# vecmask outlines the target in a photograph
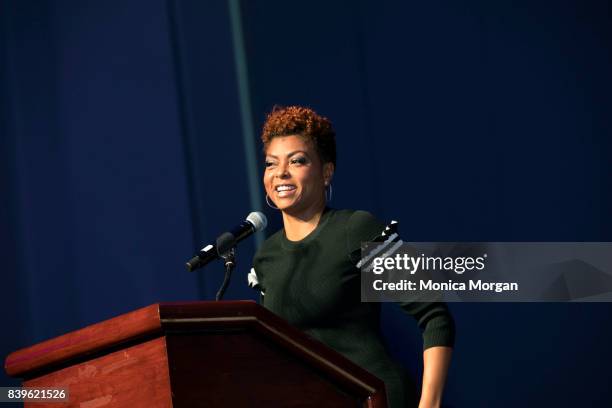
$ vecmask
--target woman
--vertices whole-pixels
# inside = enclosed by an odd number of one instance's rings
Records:
[[[292,324],[336,350],[383,380],[386,384],[389,407],[416,406],[415,392],[401,367],[390,359],[384,348],[379,327],[380,306],[375,303],[360,303],[360,271],[356,266],[360,258],[361,242],[371,240],[381,234],[385,226],[365,211],[337,210],[327,207],[327,189],[331,197],[331,185],[336,163],[335,134],[330,121],[307,108],[293,106],[275,109],[268,116],[263,129],[262,140],[264,145],[265,161],[264,183],[268,204],[281,211],[284,228],[268,238],[256,254],[253,267],[262,293],[263,305]],[[437,303],[405,303],[400,306],[416,318],[423,331],[424,347],[424,366],[423,383],[419,407],[439,407],[450,359],[454,334],[453,322],[446,307]]]

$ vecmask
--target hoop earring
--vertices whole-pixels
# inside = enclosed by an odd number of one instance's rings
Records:
[[[279,208],[270,203],[270,200],[268,195],[266,193],[266,197],[265,199],[268,206],[273,209],[278,210]]]
[[[330,202],[332,198],[333,194],[332,184],[330,182],[328,186],[329,188],[329,196],[328,198],[327,189],[325,189],[326,202]]]

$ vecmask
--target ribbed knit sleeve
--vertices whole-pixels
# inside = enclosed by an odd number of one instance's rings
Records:
[[[401,302],[399,304],[402,309],[416,319],[423,336],[423,350],[436,346],[442,346],[453,347],[455,339],[455,324],[446,304],[437,302]]]
[[[399,302],[399,306],[407,313],[415,318],[423,336],[423,348],[425,349],[436,346],[442,346],[453,347],[455,338],[455,326],[454,321],[446,304],[437,302]],[[352,262],[357,263],[361,256],[361,243],[371,241],[383,232],[386,226],[369,213],[364,211],[355,211],[348,220],[347,227],[347,249]]]

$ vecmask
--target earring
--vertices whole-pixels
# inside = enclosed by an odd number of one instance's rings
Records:
[[[265,199],[267,204],[270,208],[278,210],[278,207],[277,207],[270,203],[270,200],[268,195],[266,193],[266,197]]]
[[[333,191],[331,183],[327,184],[326,182],[326,187],[329,187],[329,195],[328,197],[327,190],[326,188],[325,190],[325,194],[327,203],[328,202],[330,202],[332,198],[332,195]]]

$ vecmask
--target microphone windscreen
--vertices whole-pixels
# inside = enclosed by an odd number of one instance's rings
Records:
[[[247,216],[246,220],[248,221],[253,225],[256,232],[260,231],[266,228],[267,224],[267,219],[265,215],[261,212],[252,212]]]

